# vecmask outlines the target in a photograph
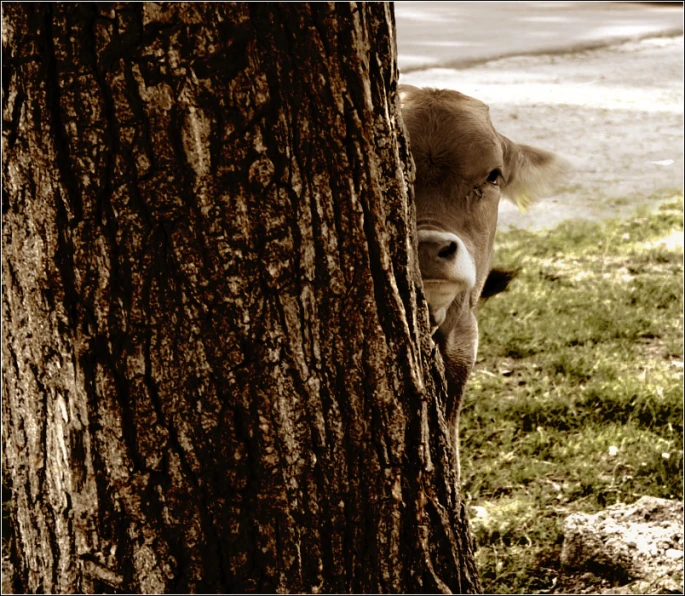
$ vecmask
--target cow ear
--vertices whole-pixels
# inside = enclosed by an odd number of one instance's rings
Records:
[[[504,174],[506,182],[503,188],[503,194],[514,202],[521,211],[525,211],[535,199],[550,191],[559,184],[569,169],[568,163],[550,152],[526,145],[516,143],[502,136],[505,170]]]
[[[510,283],[520,272],[520,268],[514,269],[495,268],[490,271],[486,280],[480,296],[480,300],[485,300],[506,290]]]

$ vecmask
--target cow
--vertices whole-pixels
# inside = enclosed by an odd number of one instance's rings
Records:
[[[455,452],[455,468],[459,476],[458,416],[464,386],[475,362],[478,344],[478,329],[476,311],[479,299],[506,285],[513,272],[494,273],[484,293],[490,270],[500,200],[503,195],[522,205],[549,189],[565,171],[566,163],[548,151],[515,143],[497,132],[491,123],[488,106],[480,101],[456,91],[425,88],[401,85],[399,89],[402,116],[415,166],[415,199],[419,265],[435,343],[439,346],[444,363],[448,390],[447,417]]]

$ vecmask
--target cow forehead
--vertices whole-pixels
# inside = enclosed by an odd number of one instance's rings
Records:
[[[437,104],[442,104],[452,103],[460,105],[465,109],[484,111],[487,113],[489,109],[488,105],[477,99],[457,91],[446,89],[426,89],[427,96],[432,96],[433,101]]]
[[[408,85],[399,85],[400,100],[417,101],[424,105],[433,103],[458,102],[471,105],[474,107],[479,106],[487,110],[488,106],[480,100],[451,89],[419,88]]]
[[[451,169],[455,168],[464,176],[479,173],[481,168],[502,167],[503,153],[501,139],[491,124],[488,105],[476,99],[453,90],[415,89],[403,99],[403,115],[408,130],[413,153],[420,158],[422,153],[430,154],[432,163],[436,160]]]
[[[424,117],[431,113],[454,119],[464,119],[465,124],[471,122],[491,125],[488,105],[476,99],[453,90],[435,89],[415,89],[410,93],[399,92],[403,103],[403,108],[411,113],[416,112],[422,112]]]

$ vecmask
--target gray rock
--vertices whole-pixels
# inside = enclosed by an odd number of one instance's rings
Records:
[[[578,513],[567,517],[563,524],[564,540],[561,556],[562,566],[568,571],[589,569],[596,574],[611,576],[620,586],[603,593],[683,593],[683,503],[651,497],[643,497],[632,505],[618,504],[594,515]]]

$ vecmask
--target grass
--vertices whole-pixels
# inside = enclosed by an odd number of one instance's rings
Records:
[[[641,211],[629,221],[567,222],[550,231],[534,233],[516,229],[497,236],[496,265],[523,269],[507,291],[486,301],[479,315],[481,338],[478,362],[470,380],[461,420],[463,485],[478,546],[477,555],[485,593],[533,593],[551,590],[559,574],[559,557],[563,540],[561,521],[577,510],[592,513],[618,502],[632,503],[643,495],[681,499],[683,463],[683,244],[683,199],[680,193],[652,212]]]

